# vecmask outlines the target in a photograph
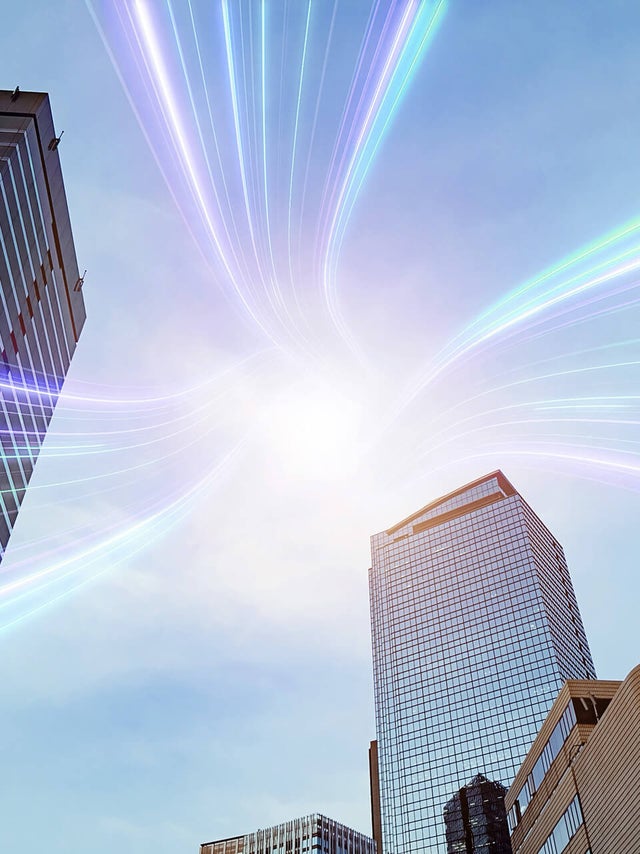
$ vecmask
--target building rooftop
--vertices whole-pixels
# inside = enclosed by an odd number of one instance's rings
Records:
[[[208,842],[202,843],[201,848],[217,845],[227,842],[231,842],[244,839],[246,837],[258,834],[268,834],[273,831],[286,827],[304,823],[309,824],[315,822],[339,828],[341,832],[345,831],[353,837],[367,840],[371,840],[367,835],[320,813],[313,813],[308,815],[284,821],[277,824],[255,830],[248,833],[235,836],[217,839]]]
[[[35,170],[41,170],[44,177],[44,188],[50,211],[53,242],[51,250],[59,264],[63,279],[64,292],[74,339],[77,343],[86,316],[82,290],[78,285],[80,278],[58,148],[62,135],[55,130],[48,93],[17,90],[0,90],[0,170],[33,121],[38,155],[34,164]]]
[[[402,529],[411,525],[415,534],[421,531],[508,497],[518,493],[501,470],[496,470],[436,499],[383,532],[388,536],[392,536]]]

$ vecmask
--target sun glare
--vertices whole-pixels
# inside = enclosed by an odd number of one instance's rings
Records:
[[[349,396],[330,387],[322,385],[299,385],[273,400],[266,413],[264,435],[274,462],[282,474],[292,479],[315,480],[341,479],[350,475],[356,468],[360,454],[361,406]]]

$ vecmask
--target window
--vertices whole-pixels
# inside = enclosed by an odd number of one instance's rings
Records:
[[[577,794],[541,848],[538,854],[561,854],[564,850],[579,828],[583,823],[583,818]]]

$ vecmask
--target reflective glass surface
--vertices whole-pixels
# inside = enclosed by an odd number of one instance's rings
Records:
[[[452,796],[478,772],[509,786],[565,679],[596,677],[562,548],[503,475],[492,476],[402,524],[373,537],[370,585],[376,717],[384,854],[447,851],[442,809]],[[440,525],[437,514],[446,514]]]

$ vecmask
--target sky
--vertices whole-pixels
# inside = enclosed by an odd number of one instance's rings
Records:
[[[50,92],[79,264],[85,270],[87,321],[2,567],[0,731],[4,734],[0,851],[77,852],[195,852],[199,844],[316,811],[369,831],[367,746],[374,734],[367,583],[370,537],[447,491],[499,466],[563,544],[599,677],[622,678],[637,662],[637,527],[640,481],[638,446],[638,186],[637,33],[640,11],[630,2],[447,3],[429,25],[437,4],[418,5],[419,44],[374,21],[373,40],[361,55],[370,3],[360,0],[291,4],[270,3],[261,65],[260,3],[228,4],[212,3],[0,2],[0,86]],[[209,96],[223,165],[217,173],[210,125],[196,126]],[[136,40],[119,11],[138,9]],[[236,108],[229,93],[230,57],[237,86]],[[362,54],[361,75],[349,101],[349,84]],[[189,21],[196,20],[202,75]],[[182,74],[176,32],[188,73]],[[260,113],[264,72],[266,111]]]

